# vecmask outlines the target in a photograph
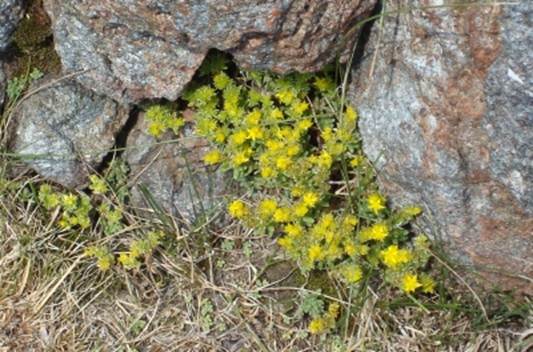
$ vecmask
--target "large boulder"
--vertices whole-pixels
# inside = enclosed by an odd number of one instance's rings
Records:
[[[81,83],[97,92],[126,103],[137,102],[146,98],[164,98],[175,100],[201,63],[209,49],[214,48],[232,53],[237,62],[246,68],[269,69],[279,72],[298,71],[316,71],[344,51],[355,38],[354,25],[369,14],[374,7],[376,0],[338,0],[330,1],[308,0],[277,0],[255,1],[230,0],[184,1],[165,0],[159,1],[141,0],[137,1],[123,0],[45,0],[45,6],[52,20],[56,47],[66,71],[88,71],[77,78]]]
[[[15,130],[10,149],[37,172],[48,179],[70,188],[81,186],[87,181],[88,175],[98,167],[114,144],[116,135],[128,117],[128,111],[110,99],[96,95],[73,81],[61,81],[57,83],[50,78],[42,81],[31,89],[36,92],[22,102],[14,114]]]
[[[24,0],[2,0],[0,3],[0,52],[4,51],[8,47],[12,33],[15,31],[17,25],[21,19],[24,13]]]
[[[180,136],[176,137],[172,132],[168,132],[160,138],[156,138],[147,133],[149,124],[141,113],[139,119],[128,136],[125,158],[130,167],[131,201],[133,206],[141,210],[160,210],[169,215],[190,224],[202,219],[210,218],[219,213],[224,204],[224,194],[229,188],[229,180],[224,173],[213,168],[205,166],[202,160],[204,154],[208,149],[208,142],[193,134],[193,127],[190,122],[183,130]]]
[[[453,8],[422,8],[426,1],[414,1],[413,7],[420,9],[385,18],[383,26],[374,25],[361,67],[355,73],[351,95],[361,114],[360,127],[366,153],[375,162],[382,187],[396,203],[421,203],[427,208],[421,224],[429,231],[444,241],[453,255],[481,271],[494,284],[533,293],[533,113],[533,58],[530,51],[533,46],[533,16],[531,2],[510,5],[472,6]]]

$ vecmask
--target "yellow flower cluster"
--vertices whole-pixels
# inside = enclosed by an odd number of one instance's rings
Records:
[[[335,326],[335,322],[339,314],[340,306],[338,303],[331,303],[328,307],[327,312],[321,316],[312,319],[308,327],[309,332],[312,334],[318,334],[323,333],[331,329]]]
[[[429,259],[427,243],[421,240],[411,248],[409,244],[410,233],[404,226],[422,211],[417,207],[410,207],[395,211],[389,209],[385,198],[376,191],[375,176],[370,164],[363,155],[357,128],[358,115],[355,109],[345,105],[331,78],[296,74],[280,77],[258,72],[246,73],[231,79],[224,71],[214,75],[212,82],[185,94],[190,108],[194,109],[198,134],[211,142],[214,148],[205,154],[204,160],[207,165],[219,165],[225,170],[231,170],[235,178],[249,189],[257,191],[245,201],[236,199],[228,204],[228,211],[231,216],[260,231],[279,234],[277,242],[306,271],[314,269],[326,269],[350,285],[358,285],[367,274],[381,270],[385,280],[409,294],[421,288],[424,292],[432,292],[430,277],[417,273]],[[313,320],[308,328],[313,332],[325,331],[332,326],[331,313],[328,318],[321,317]]]

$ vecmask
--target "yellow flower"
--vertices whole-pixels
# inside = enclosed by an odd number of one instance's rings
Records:
[[[389,230],[387,225],[383,223],[377,223],[370,227],[365,228],[361,230],[360,235],[361,241],[365,242],[371,240],[383,241],[388,235],[389,234]]]
[[[273,152],[282,149],[284,145],[282,142],[274,140],[267,140],[265,144],[268,150]]]
[[[263,166],[260,171],[261,177],[266,179],[270,178],[274,176],[274,171],[271,167],[267,166]]]
[[[305,102],[298,102],[292,105],[292,111],[298,116],[300,116],[309,109],[309,104]]]
[[[295,156],[299,153],[301,149],[299,145],[292,145],[288,147],[287,148],[287,155],[290,156],[290,157]]]
[[[216,150],[212,150],[205,154],[203,159],[205,163],[209,165],[213,165],[221,162],[223,157],[222,153],[218,150],[214,149]]]
[[[284,171],[285,171],[289,168],[292,163],[292,161],[289,157],[283,156],[281,156],[276,159],[276,166],[279,170]]]
[[[266,199],[261,201],[258,207],[259,209],[259,213],[262,218],[266,219],[272,216],[277,209],[277,203],[275,200],[271,199]]]
[[[244,143],[246,140],[248,136],[248,134],[244,131],[240,130],[242,131],[238,131],[232,135],[231,136],[231,142],[236,145],[240,145]]]
[[[379,253],[382,259],[384,264],[389,268],[394,269],[403,264],[407,263],[411,258],[411,254],[408,250],[404,249],[399,249],[397,245],[391,245]]]
[[[433,293],[435,288],[435,283],[433,279],[428,275],[422,275],[420,279],[420,282],[422,286],[422,291],[425,293]]]
[[[311,262],[313,262],[317,260],[321,260],[322,259],[324,254],[323,250],[320,245],[316,244],[313,244],[308,250],[308,258],[309,258]]]
[[[258,125],[261,119],[261,113],[259,110],[255,110],[253,111],[247,115],[246,120],[246,122],[250,125]]]
[[[343,220],[342,224],[345,231],[352,231],[359,222],[358,218],[356,216],[352,215],[347,215]]]
[[[62,205],[67,209],[75,209],[77,206],[78,197],[76,195],[72,194],[64,194],[62,198]]]
[[[286,250],[290,250],[293,249],[294,243],[292,238],[288,236],[286,236],[279,238],[277,241],[278,245],[279,245]]]
[[[322,139],[326,142],[328,142],[332,140],[334,136],[333,134],[333,130],[329,127],[325,127],[327,128],[324,128],[321,134]]]
[[[231,216],[238,219],[243,219],[248,213],[248,209],[246,205],[240,200],[236,200],[232,202],[228,205],[228,210]]]
[[[254,126],[256,127],[250,127],[252,128],[248,129],[248,138],[254,141],[262,139],[264,135],[263,131],[260,127]]]
[[[299,120],[295,127],[296,131],[300,132],[304,132],[308,129],[313,125],[312,121],[309,119]]]
[[[248,153],[244,152],[240,152],[236,154],[235,154],[232,160],[235,165],[238,166],[243,164],[249,161],[249,158]]]
[[[355,168],[359,166],[363,163],[364,159],[364,157],[359,155],[360,156],[356,156],[350,161],[350,165]]]
[[[292,237],[300,237],[303,233],[303,227],[300,225],[290,223],[292,224],[289,224],[285,225],[284,230],[286,234]]]
[[[418,280],[418,278],[416,274],[405,274],[402,279],[402,285],[401,287],[403,291],[407,293],[411,293],[415,291],[417,288],[422,286],[422,285]]]
[[[221,131],[217,131],[214,136],[214,140],[215,142],[220,144],[224,142],[226,138],[226,135]]]
[[[377,193],[373,193],[368,196],[367,201],[368,207],[374,214],[378,214],[381,210],[385,209],[385,201],[383,197]]]
[[[294,210],[294,214],[297,218],[301,218],[303,217],[307,214],[309,210],[307,206],[303,203],[299,203],[294,207],[293,212]]]
[[[273,215],[274,221],[278,223],[290,222],[290,211],[288,208],[284,207],[282,208],[280,208],[276,209]]]
[[[389,232],[388,227],[386,224],[382,223],[376,223],[378,224],[374,224],[371,228],[371,239],[375,240],[380,241],[384,240],[387,236]]]
[[[357,119],[357,113],[352,107],[348,106],[345,113],[346,120],[349,122],[355,122]]]
[[[345,253],[349,256],[354,256],[356,253],[357,255],[357,246],[350,242],[348,242],[344,244],[344,249]]]
[[[325,319],[320,317],[318,318],[314,318],[310,323],[308,327],[309,332],[312,334],[318,334],[323,332],[328,329],[328,325]]]
[[[279,100],[280,102],[286,105],[289,105],[294,100],[296,96],[294,94],[291,90],[284,90],[279,92],[275,95]]]
[[[303,199],[303,204],[308,207],[311,208],[315,206],[319,200],[319,198],[317,194],[313,192],[308,192],[304,194]]]
[[[345,265],[341,270],[341,273],[343,277],[347,282],[352,284],[356,283],[362,279],[363,275],[362,269],[357,265],[355,264],[347,264],[349,265]]]
[[[280,109],[276,108],[275,109],[274,108],[270,114],[271,117],[276,120],[280,120],[283,119],[283,113]]]
[[[332,158],[330,154],[326,151],[325,150],[320,153],[320,154],[317,162],[319,166],[325,169],[329,169],[331,167],[332,163]]]
[[[314,86],[321,92],[326,92],[324,91],[332,90],[334,86],[334,83],[330,80],[326,78],[322,78],[319,77],[315,78]]]

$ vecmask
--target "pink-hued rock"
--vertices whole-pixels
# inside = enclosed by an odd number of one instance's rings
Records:
[[[125,103],[138,102],[144,99],[157,98],[177,99],[184,86],[188,83],[203,60],[208,50],[214,48],[231,53],[239,64],[247,68],[273,70],[277,72],[300,71],[315,71],[331,61],[339,54],[343,54],[356,38],[355,24],[369,15],[377,0],[278,0],[256,1],[232,0],[181,1],[169,0],[154,1],[144,0],[133,1],[127,0],[45,0],[45,6],[52,20],[56,47],[66,71],[90,70],[77,78],[86,87]]]
[[[480,271],[493,285],[533,293],[533,104],[533,59],[531,52],[533,37],[531,26],[533,16],[531,3],[523,2],[518,5],[420,9],[385,19],[382,34],[378,25],[374,26],[363,63],[355,75],[351,91],[352,99],[361,115],[360,127],[366,153],[375,161],[382,187],[396,203],[421,203],[427,209],[421,223],[429,233],[445,242],[451,254]],[[419,8],[433,3],[420,0],[411,5]]]

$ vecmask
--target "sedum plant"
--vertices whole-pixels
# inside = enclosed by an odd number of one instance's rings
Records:
[[[395,210],[388,207],[386,200],[378,191],[372,166],[362,153],[361,140],[357,131],[357,111],[346,103],[334,80],[326,74],[294,74],[279,76],[261,72],[242,72],[231,78],[224,64],[220,70],[212,73],[203,85],[198,85],[185,93],[184,98],[195,113],[196,133],[210,142],[211,148],[203,157],[206,165],[215,165],[233,174],[247,192],[248,196],[230,201],[228,208],[229,214],[247,226],[277,237],[277,242],[304,272],[324,270],[344,281],[346,285],[355,286],[377,277],[409,294],[417,292],[433,293],[435,283],[423,270],[430,256],[428,239],[423,235],[414,235],[405,226],[423,211],[417,205]],[[315,333],[330,329],[337,314],[337,308],[333,307],[330,312],[312,321],[310,330]]]

